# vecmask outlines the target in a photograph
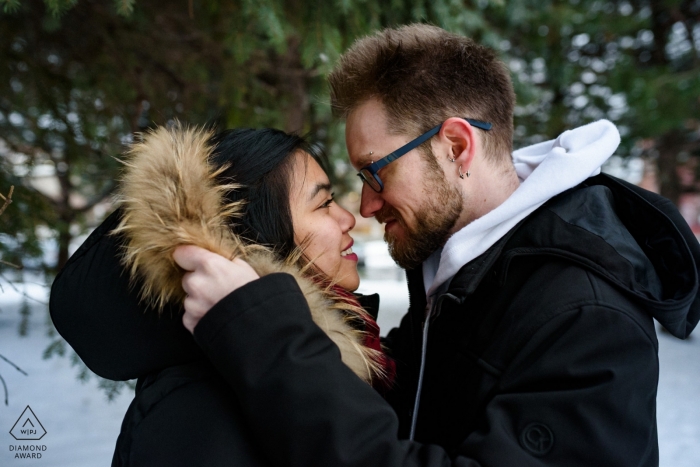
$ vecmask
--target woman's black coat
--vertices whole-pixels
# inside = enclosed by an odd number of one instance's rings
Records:
[[[135,289],[129,286],[128,274],[119,262],[120,237],[109,235],[119,222],[120,211],[116,211],[99,226],[71,258],[53,283],[50,300],[51,316],[56,328],[91,370],[102,377],[113,380],[137,380],[135,397],[124,418],[111,466],[183,467],[198,466],[268,466],[265,454],[250,433],[250,425],[243,415],[234,392],[213,368],[181,321],[181,312],[174,308],[166,308],[160,318],[155,310],[146,309],[139,303]],[[361,303],[370,314],[376,315],[378,295],[360,297]]]

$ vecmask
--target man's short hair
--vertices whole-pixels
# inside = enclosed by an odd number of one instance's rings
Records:
[[[494,125],[490,132],[482,132],[485,155],[494,162],[507,157],[509,162],[512,148],[514,92],[508,69],[493,50],[465,37],[450,33],[438,27],[422,24],[412,24],[395,29],[389,28],[358,40],[344,53],[329,76],[332,110],[337,117],[346,118],[351,111],[371,98],[378,98],[386,109],[390,133],[417,136],[451,117],[466,117],[490,122]]]

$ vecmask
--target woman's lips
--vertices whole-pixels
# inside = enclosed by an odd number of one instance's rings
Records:
[[[351,253],[343,255],[342,253],[346,251],[351,249],[354,244],[354,240],[351,240],[350,242],[341,253],[341,257],[345,259],[351,260],[355,262],[359,261],[358,260],[358,256],[354,253]]]
[[[344,259],[350,260],[356,262],[358,261],[358,256],[356,255],[358,254],[352,253],[341,257]]]

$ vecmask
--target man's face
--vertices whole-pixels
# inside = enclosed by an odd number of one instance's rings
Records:
[[[363,183],[360,212],[363,217],[376,217],[378,221],[385,224],[385,236],[392,258],[403,268],[412,269],[418,266],[434,251],[444,244],[462,211],[463,202],[462,193],[447,182],[442,169],[437,162],[429,163],[419,149],[415,149],[378,171],[385,189],[379,194]],[[378,160],[410,141],[410,136],[389,134],[384,110],[380,101],[371,99],[349,114],[346,124],[346,142],[351,164],[357,169]]]

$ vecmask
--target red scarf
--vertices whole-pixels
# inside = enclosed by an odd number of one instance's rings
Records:
[[[333,285],[331,288],[335,293],[349,303],[357,307],[363,311],[359,316],[363,321],[365,336],[363,344],[367,347],[377,351],[377,357],[375,361],[383,368],[385,377],[373,381],[373,387],[383,394],[391,388],[395,378],[396,370],[395,362],[386,354],[381,344],[380,329],[374,318],[362,308],[360,304],[354,295],[338,285]]]

